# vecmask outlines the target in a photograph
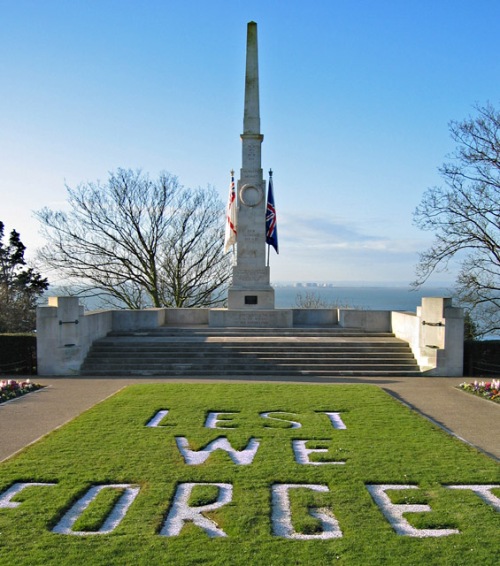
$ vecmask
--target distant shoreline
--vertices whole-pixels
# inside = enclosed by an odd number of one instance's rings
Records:
[[[291,287],[309,289],[358,287],[361,288],[393,288],[402,289],[404,288],[409,290],[413,289],[411,283],[407,282],[399,282],[385,281],[381,282],[373,281],[351,281],[327,282],[322,281],[318,282],[296,281],[289,282],[285,281],[271,281],[272,286],[276,288],[281,287]],[[437,282],[432,284],[424,285],[423,288],[433,289],[440,288],[445,288],[452,289],[456,283],[452,282]]]
[[[359,285],[332,284],[332,286],[298,286],[273,283],[275,290],[275,308],[297,308],[297,297],[300,293],[304,298],[308,293],[317,297],[328,307],[337,307],[356,308],[370,310],[391,310],[415,312],[416,308],[421,304],[422,297],[453,297],[450,287],[442,286],[434,286],[413,290],[409,285],[405,286],[396,284],[392,285],[367,284]],[[96,297],[89,297],[80,300],[87,310],[96,310],[110,307],[100,307],[101,299]],[[59,289],[55,286],[49,289],[45,296],[64,296],[68,294],[68,289]]]

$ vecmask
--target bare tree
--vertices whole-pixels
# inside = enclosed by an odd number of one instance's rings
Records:
[[[439,168],[446,186],[427,189],[413,217],[418,227],[435,233],[435,240],[429,249],[420,255],[415,285],[420,285],[436,270],[447,267],[449,260],[456,259],[461,264],[457,280],[457,293],[462,304],[469,310],[477,324],[478,335],[498,332],[500,328],[500,113],[490,103],[482,107],[476,106],[477,116],[463,121],[450,123],[451,138],[458,144],[451,161]]]
[[[177,178],[167,173],[161,173],[156,181],[139,171],[119,169],[111,174],[106,183],[84,183],[73,189],[67,187],[69,212],[55,211],[45,208],[35,213],[42,225],[42,232],[48,243],[39,251],[42,261],[70,281],[80,283],[79,291],[100,295],[108,304],[130,308],[221,305],[225,299],[225,289],[230,277],[229,258],[223,254],[224,208],[213,189],[187,190],[179,184]]]

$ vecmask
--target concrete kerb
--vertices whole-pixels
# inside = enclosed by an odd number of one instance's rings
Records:
[[[66,378],[57,377],[36,379],[47,387],[33,394],[29,394],[6,404],[0,404],[0,462],[12,457],[26,447],[67,423],[85,411],[113,395],[128,385],[136,383],[194,383],[267,382],[263,380],[200,379],[128,378]],[[417,378],[413,377],[389,378],[346,378],[310,379],[305,376],[300,381],[277,380],[272,383],[332,384],[365,383],[379,386],[395,398],[420,414],[450,434],[472,446],[494,459],[500,461],[500,437],[494,434],[500,424],[500,405],[456,389],[465,378]]]

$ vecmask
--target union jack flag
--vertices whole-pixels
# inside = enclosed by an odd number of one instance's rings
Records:
[[[277,219],[275,206],[274,202],[272,172],[270,169],[269,174],[269,180],[267,201],[266,214],[266,244],[273,246],[276,252],[279,253],[278,248]]]
[[[234,171],[231,171],[231,182],[230,186],[226,217],[226,222],[224,246],[224,253],[227,253],[236,242],[237,236],[237,228],[236,205],[236,197],[234,177]]]

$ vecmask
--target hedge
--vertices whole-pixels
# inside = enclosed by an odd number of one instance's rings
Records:
[[[464,343],[464,375],[471,377],[500,377],[500,340],[485,340],[483,341],[469,340]]]
[[[33,375],[37,373],[36,364],[37,360],[36,343],[36,334],[0,334],[0,375]]]

